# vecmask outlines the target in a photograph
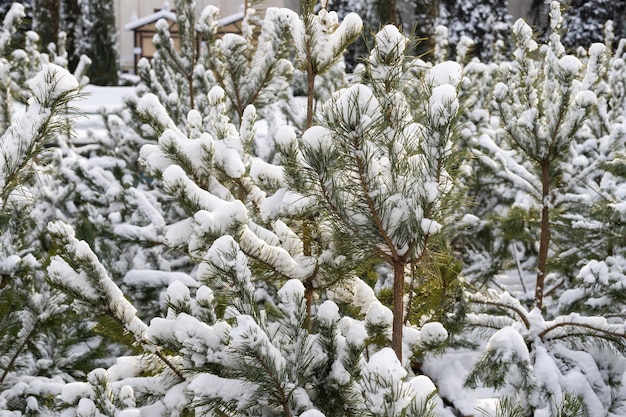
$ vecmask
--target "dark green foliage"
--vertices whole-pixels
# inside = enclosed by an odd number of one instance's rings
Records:
[[[118,72],[117,33],[113,0],[86,0],[81,2],[81,11],[77,34],[75,55],[87,55],[93,60],[88,72],[91,83],[98,85],[105,85],[114,86],[118,84]]]

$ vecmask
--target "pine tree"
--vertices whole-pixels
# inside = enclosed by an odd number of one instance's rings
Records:
[[[14,120],[0,138],[2,145],[0,156],[0,253],[1,276],[0,291],[1,326],[4,330],[0,339],[0,407],[9,412],[36,412],[50,406],[50,387],[81,376],[98,363],[97,358],[100,353],[101,341],[89,331],[90,323],[70,323],[78,317],[70,308],[67,297],[47,284],[44,279],[44,266],[47,261],[47,245],[41,225],[36,220],[40,214],[39,195],[41,184],[35,180],[45,177],[55,161],[48,151],[55,145],[57,136],[65,133],[67,120],[63,115],[72,99],[76,98],[79,86],[78,81],[64,69],[53,64],[46,64],[41,71],[28,81],[30,96],[26,112],[18,119]],[[82,343],[89,343],[94,350],[76,349]],[[37,384],[49,387],[42,390],[34,388]]]
[[[501,404],[499,415],[524,415],[541,412],[551,415],[618,415],[622,409],[619,363],[626,341],[621,325],[606,319],[612,314],[605,310],[583,307],[584,301],[597,302],[588,288],[607,278],[606,274],[598,275],[606,266],[594,261],[579,271],[584,285],[565,291],[561,299],[561,307],[571,307],[561,316],[547,295],[568,284],[567,275],[584,265],[584,258],[602,254],[607,238],[594,239],[576,246],[576,261],[571,258],[568,246],[574,229],[590,226],[592,217],[585,207],[584,197],[603,174],[599,163],[587,162],[586,152],[590,152],[601,162],[606,156],[593,153],[598,142],[607,150],[621,143],[621,134],[610,130],[594,140],[589,137],[591,131],[600,132],[595,105],[602,107],[611,99],[602,85],[607,78],[604,46],[591,47],[584,62],[566,54],[560,39],[560,12],[558,2],[551,5],[551,34],[546,44],[539,45],[533,40],[530,28],[520,20],[513,28],[518,49],[514,52],[515,61],[494,71],[484,69],[483,76],[501,76],[503,81],[494,86],[495,110],[499,113],[502,130],[495,129],[485,114],[474,127],[479,143],[481,163],[498,173],[488,184],[500,196],[519,206],[509,212],[508,219],[494,235],[505,242],[526,240],[529,249],[538,242],[537,261],[532,252],[513,247],[510,253],[527,257],[517,260],[522,286],[520,299],[492,290],[486,295],[472,295],[470,301],[481,308],[468,316],[468,326],[490,334],[483,353],[465,381],[470,386],[487,385],[497,389]],[[524,305],[524,275],[521,263],[537,262],[533,301],[528,310]],[[607,259],[615,276],[605,287],[610,292],[611,285],[620,281],[622,272],[618,259]],[[515,192],[500,187],[495,179],[499,175],[515,188]],[[585,375],[575,387],[566,381],[580,376]],[[550,267],[554,273],[550,276],[555,290],[547,289]],[[490,218],[486,216],[469,220],[475,224]],[[566,267],[556,272],[562,257]],[[587,364],[579,370],[573,362]],[[616,313],[621,309],[618,303],[611,312]],[[488,158],[488,154],[498,155],[496,160]],[[601,312],[597,317],[583,315]],[[594,396],[588,396],[593,385]]]
[[[518,48],[515,52],[517,64],[506,77],[511,81],[508,86],[503,83],[496,86],[495,96],[501,118],[512,150],[518,151],[532,162],[531,170],[516,162],[509,155],[504,161],[510,180],[524,186],[525,191],[536,201],[540,225],[540,232],[534,302],[537,308],[542,309],[548,269],[548,253],[551,242],[551,225],[550,214],[561,200],[560,196],[565,192],[562,184],[557,187],[557,182],[563,180],[568,163],[569,150],[584,120],[590,112],[597,99],[583,75],[579,75],[582,64],[577,58],[565,54],[559,36],[560,15],[558,3],[554,2],[551,9],[552,32],[549,43],[539,51],[544,55],[540,61],[529,57],[537,48],[537,44],[532,40],[530,28],[520,19],[514,27]],[[506,151],[490,142],[485,146],[504,156]],[[523,109],[512,104],[517,102],[526,103]],[[528,94],[528,88],[535,89],[536,94]],[[529,76],[533,77],[533,83],[529,88]],[[583,77],[581,82],[575,77]]]
[[[350,302],[367,314],[362,319],[340,328],[339,307],[329,300],[322,306],[311,306],[307,285],[318,285],[320,298],[338,276],[365,289],[366,285],[354,277],[352,260],[341,260],[341,240],[335,243],[329,221],[323,220],[310,232],[300,230],[299,214],[307,211],[314,195],[301,194],[284,179],[281,168],[249,155],[256,109],[248,105],[237,125],[231,121],[227,107],[222,105],[226,95],[222,87],[214,87],[209,94],[210,104],[215,107],[204,121],[197,110],[189,110],[185,127],[180,129],[154,94],[145,94],[134,109],[159,140],[142,148],[141,157],[149,173],[179,205],[185,216],[175,223],[165,225],[163,233],[170,248],[187,252],[198,265],[193,280],[171,282],[166,293],[168,309],[163,318],[154,318],[148,326],[137,315],[136,309],[126,300],[97,254],[65,224],[56,221],[48,228],[59,248],[48,269],[49,279],[77,300],[77,305],[89,308],[92,314],[106,316],[130,334],[131,343],[154,360],[129,359],[139,371],[151,374],[130,390],[116,391],[110,387],[125,385],[127,376],[116,375],[116,365],[107,371],[93,370],[80,390],[66,389],[61,396],[69,411],[111,414],[156,408],[183,414],[192,408],[229,415],[320,415],[321,410],[330,415],[427,415],[443,405],[433,397],[433,385],[426,377],[411,377],[387,345],[392,323],[392,312],[376,300],[370,287]],[[333,32],[323,32],[325,12],[301,20],[286,9],[279,16],[287,21],[300,55],[297,59],[308,57],[313,78],[331,67],[361,24],[354,16]],[[421,102],[428,133],[447,145],[449,122],[455,111],[454,87],[437,78],[438,71],[421,74],[433,90],[431,103]],[[388,69],[394,77],[393,60],[404,60],[404,54],[395,52],[397,45],[381,33],[378,53],[373,56],[371,74],[376,76],[375,88],[384,97],[397,82],[384,76]],[[418,156],[413,139],[397,132],[398,141],[406,142],[425,177],[437,176],[448,186],[447,175],[435,167],[436,152],[447,152],[425,140]],[[435,323],[422,337],[412,328],[401,349],[426,351],[445,342],[448,333]],[[297,134],[286,127],[275,134],[287,153]],[[416,135],[418,126],[407,121],[408,107],[393,116],[415,128],[405,130]],[[416,227],[435,233],[435,222],[418,218]],[[164,389],[148,397],[145,387],[158,382]],[[336,97],[320,108],[320,117],[334,107]],[[202,130],[205,123],[212,127],[215,136]],[[305,200],[290,208],[290,198]],[[331,408],[324,393],[334,393]],[[182,394],[178,401],[169,401],[176,392]],[[449,75],[458,82],[458,68]],[[352,90],[370,88],[358,84]]]
[[[419,262],[430,236],[436,234],[441,226],[437,221],[444,219],[440,210],[452,186],[452,182],[445,168],[452,155],[450,141],[454,133],[453,122],[458,106],[454,84],[460,75],[457,67],[444,65],[423,76],[428,84],[423,95],[430,95],[429,102],[412,102],[400,87],[405,64],[410,65],[404,54],[407,40],[395,27],[389,26],[377,34],[377,44],[370,57],[368,78],[372,80],[372,87],[357,84],[334,96],[320,111],[321,125],[312,127],[303,134],[303,141],[300,145],[303,165],[296,169],[304,171],[308,185],[316,195],[320,206],[335,225],[336,232],[347,241],[351,240],[352,251],[376,253],[393,268],[393,309],[394,317],[392,347],[402,361],[402,329],[404,321],[405,268]]]

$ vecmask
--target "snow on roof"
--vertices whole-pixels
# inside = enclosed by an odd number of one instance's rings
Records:
[[[173,21],[177,21],[176,14],[172,12],[168,9],[162,9],[156,12],[134,20],[124,26],[124,29],[130,31],[157,21],[162,18]]]
[[[218,27],[221,27],[226,26],[235,22],[243,19],[245,15],[245,14],[242,10],[241,12],[235,13],[218,20]]]
[[[173,21],[177,21],[176,14],[168,9],[161,9],[161,10],[143,17],[134,19],[129,23],[124,26],[124,30],[130,31],[157,21],[162,18]],[[222,27],[243,19],[245,15],[244,12],[238,12],[223,18],[218,21],[218,27]]]

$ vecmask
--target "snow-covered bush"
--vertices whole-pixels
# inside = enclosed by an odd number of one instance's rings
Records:
[[[68,297],[46,283],[44,271],[50,248],[40,224],[37,220],[41,202],[41,180],[53,166],[53,147],[67,130],[67,106],[79,93],[79,83],[69,72],[54,64],[45,64],[41,71],[28,81],[28,106],[23,115],[14,118],[0,139],[0,325],[3,330],[0,336],[0,408],[7,413],[41,409],[49,406],[49,394],[55,395],[64,382],[84,376],[101,357],[101,340],[89,332],[90,323],[81,322],[71,308]],[[91,345],[93,349],[80,348],[84,343]]]
[[[0,78],[12,95],[29,101],[20,125],[9,114],[0,144],[0,326],[0,415],[117,416],[163,415],[442,416],[476,414],[478,406],[497,416],[623,416],[624,338],[624,136],[624,42],[614,51],[609,40],[569,56],[560,41],[558,4],[552,5],[552,31],[546,44],[537,44],[528,25],[518,22],[511,31],[518,47],[510,61],[498,54],[490,64],[468,59],[470,41],[465,38],[457,45],[457,62],[446,61],[448,29],[437,27],[434,65],[409,56],[410,40],[392,25],[375,34],[376,43],[354,74],[346,74],[341,55],[364,26],[355,14],[338,15],[312,1],[303,2],[304,15],[271,7],[261,20],[249,9],[241,35],[216,36],[217,9],[209,7],[198,16],[191,1],[176,4],[183,40],[178,50],[163,23],[156,37],[158,53],[152,63],[142,62],[142,83],[126,108],[104,116],[107,132],[83,132],[71,139],[66,110],[80,83],[62,68],[68,60],[62,46],[41,53],[34,33],[21,53],[2,56]],[[0,45],[5,48],[21,8],[15,6],[3,29]],[[198,28],[207,46],[197,50]]]
[[[518,295],[517,299],[508,294],[472,295],[469,300],[480,309],[468,316],[468,329],[479,329],[478,335],[488,334],[484,352],[468,373],[466,382],[471,388],[482,385],[495,388],[503,404],[509,401],[505,415],[514,415],[515,410],[534,415],[564,415],[566,409],[574,415],[619,415],[623,410],[621,378],[625,337],[620,303],[606,309],[612,288],[624,280],[618,257],[607,258],[608,264],[591,260],[611,254],[614,248],[610,228],[603,230],[609,219],[592,214],[602,199],[619,202],[620,185],[606,186],[606,194],[597,200],[598,182],[616,179],[602,168],[602,164],[615,155],[613,147],[621,145],[623,125],[609,117],[596,117],[599,113],[607,115],[612,93],[606,81],[610,76],[603,45],[592,45],[584,61],[567,54],[561,42],[559,3],[553,2],[551,8],[552,31],[546,44],[537,44],[525,22],[518,20],[513,29],[517,44],[513,61],[500,64],[498,69],[481,68],[480,76],[502,77],[493,88],[493,103],[481,100],[483,115],[463,133],[474,143],[471,150],[481,159],[473,166],[493,170],[478,189],[484,201],[494,203],[493,210],[502,211],[509,219],[498,224],[493,212],[466,217],[466,224],[471,229],[490,234],[511,245],[502,251],[500,257],[512,254],[509,264],[480,264],[493,268],[498,284]],[[561,315],[550,297],[562,291],[567,286],[559,305],[567,314]],[[525,270],[530,264],[537,269],[533,287]],[[569,274],[580,272],[580,279],[572,282]],[[609,278],[607,264],[613,269]],[[606,299],[599,296],[606,289]],[[495,112],[499,120],[490,119]]]

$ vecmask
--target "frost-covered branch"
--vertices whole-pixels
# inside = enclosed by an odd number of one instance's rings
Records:
[[[25,114],[20,118],[19,123],[15,122],[0,136],[0,194],[3,200],[3,208],[6,204],[8,195],[14,189],[27,182],[26,178],[29,174],[29,167],[33,159],[41,153],[46,145],[53,141],[56,135],[65,131],[67,120],[60,117],[61,113],[65,112],[70,101],[76,98],[79,93],[79,85],[75,78],[64,69],[53,64],[49,64],[28,82],[33,95],[29,100],[29,105]]]
[[[148,327],[137,315],[137,310],[124,296],[122,292],[109,276],[103,265],[99,261],[86,242],[76,239],[73,229],[68,225],[61,222],[55,222],[48,225],[48,230],[60,250],[60,256],[53,257],[47,270],[48,276],[51,282],[60,287],[67,293],[108,315],[114,319],[148,352],[155,355],[182,380],[185,379],[180,372],[146,336]]]

